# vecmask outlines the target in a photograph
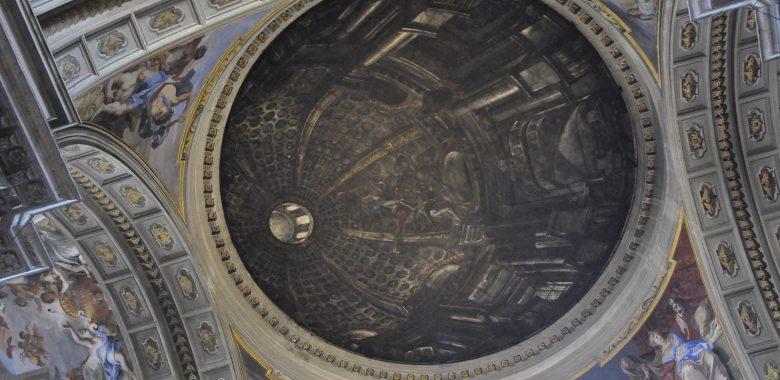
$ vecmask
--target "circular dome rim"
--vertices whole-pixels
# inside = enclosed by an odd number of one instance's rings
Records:
[[[515,345],[564,314],[589,290],[612,255],[614,244],[621,238],[634,188],[634,141],[623,99],[594,50],[575,29],[549,8],[531,1],[508,1],[465,9],[469,18],[454,16],[438,37],[419,36],[371,65],[361,65],[362,58],[322,59],[313,53],[320,45],[339,52],[354,37],[356,57],[372,53],[399,32],[395,26],[383,29],[382,37],[364,41],[360,34],[344,37],[346,27],[364,14],[365,4],[335,0],[304,14],[249,70],[226,124],[220,168],[222,203],[231,239],[251,276],[269,298],[300,325],[334,345],[379,360],[417,365],[450,363],[482,357]],[[298,256],[284,254],[260,228],[251,228],[256,213],[274,206],[272,199],[283,199],[290,194],[300,195],[326,215],[321,220],[324,233]],[[540,30],[560,31],[559,49],[529,36],[520,50],[539,51],[539,56],[504,70],[468,69],[472,60],[455,52],[469,51],[472,57],[491,52],[467,36],[493,29],[490,46],[505,46],[519,31],[532,37]],[[508,119],[491,115],[525,103],[510,101],[494,110],[478,104],[494,91],[491,84],[519,71],[526,86],[545,81],[529,95],[534,100],[543,91],[572,95],[555,107],[542,105]],[[523,211],[524,205],[549,196],[553,188],[566,192],[566,180],[593,182],[575,196],[576,203],[556,201],[535,211]],[[449,210],[455,218],[400,216],[392,204],[399,199],[411,209]],[[435,233],[437,238],[405,243],[382,243],[401,233]],[[557,248],[546,248],[538,235],[546,233],[571,239]],[[487,240],[481,244],[459,229],[484,225]],[[424,54],[437,45],[459,57],[453,68],[449,56]],[[445,267],[455,280],[435,282],[427,277]],[[547,298],[546,289],[574,284],[562,297]],[[511,11],[506,31],[495,30],[491,22]],[[521,60],[521,52],[510,48],[495,60]],[[369,329],[379,336],[365,340],[352,335],[354,329]],[[396,4],[384,4],[371,20],[392,14]],[[422,2],[413,12],[436,12],[436,2]],[[571,149],[563,136],[577,135],[583,150]],[[524,176],[536,177],[547,190],[535,189]],[[545,267],[521,263],[534,259],[549,260]],[[455,174],[468,178],[461,186],[451,184]],[[533,73],[545,61],[550,72]],[[463,172],[451,170],[452,162],[461,162]],[[567,50],[582,52],[582,58],[566,54]],[[430,73],[423,81],[416,76],[423,70]],[[378,94],[384,90],[394,95],[388,98]],[[441,267],[451,260],[460,264]]]
[[[454,363],[434,365],[423,365],[403,364],[372,359],[341,348],[309,333],[267,299],[258,285],[252,281],[238,285],[239,290],[249,286],[253,295],[260,295],[262,305],[255,308],[247,302],[242,302],[242,310],[251,312],[259,316],[258,310],[266,309],[274,317],[264,318],[251,318],[259,321],[275,321],[269,330],[280,332],[275,327],[284,321],[287,334],[281,334],[283,340],[289,341],[294,338],[298,342],[303,341],[303,336],[329,352],[322,355],[323,362],[341,365],[341,361],[345,360],[350,370],[358,366],[363,370],[367,368],[396,368],[400,371],[408,371],[412,373],[421,373],[435,371],[443,372],[452,371],[459,373],[463,371],[472,371],[476,368],[490,368],[488,363],[499,364],[508,359],[512,368],[512,373],[526,373],[535,367],[540,368],[545,366],[529,365],[529,363],[544,363],[535,359],[548,357],[554,352],[565,351],[560,344],[551,348],[542,349],[530,359],[514,362],[513,357],[520,352],[520,348],[535,345],[528,342],[539,342],[538,338],[550,334],[554,331],[561,331],[567,323],[562,321],[582,314],[579,310],[592,299],[598,299],[600,293],[608,283],[618,266],[622,265],[618,258],[621,252],[627,251],[633,238],[630,232],[637,229],[642,205],[650,205],[648,198],[644,196],[647,184],[646,172],[637,172],[631,209],[621,238],[615,249],[613,257],[589,292],[558,320],[519,344],[498,352],[475,359]],[[658,90],[644,84],[649,82],[655,85],[653,74],[642,63],[641,57],[611,24],[605,24],[609,20],[579,0],[567,0],[563,6],[559,1],[543,0],[543,2],[569,21],[574,23],[579,31],[587,38],[607,64],[614,79],[619,83],[626,83],[625,73],[619,69],[609,49],[601,45],[600,36],[609,35],[617,46],[623,48],[623,57],[630,60],[634,67],[631,71],[639,78],[638,85],[651,95],[644,99],[651,103],[649,114],[641,117],[635,106],[636,97],[626,90],[624,94],[634,134],[638,168],[648,168],[648,158],[639,153],[645,152],[643,141],[639,137],[645,129],[641,125],[641,119],[648,116],[652,119],[659,120],[657,109],[658,105],[655,101]],[[662,244],[655,246],[648,264],[657,270],[638,272],[635,264],[625,273],[634,279],[641,278],[646,290],[651,288],[658,271],[662,270],[663,264],[671,246],[672,235],[676,230],[677,214],[679,210],[676,206],[677,202],[665,202],[656,208],[661,208],[656,220],[649,221],[649,227],[644,227],[643,230],[651,230],[651,235],[665,237],[666,243],[661,239]],[[242,48],[243,53],[253,45],[256,52],[259,48],[251,41],[261,41],[266,44],[272,39],[268,33],[278,36],[283,28],[302,13],[320,2],[316,0],[311,1],[300,1],[285,8],[279,8],[274,14],[276,18],[269,18],[265,28],[259,28],[251,35],[255,38],[247,38],[248,42]],[[221,229],[221,236],[225,236],[221,247],[215,247],[213,240],[208,246],[212,257],[220,257],[212,251],[229,251],[231,263],[233,258],[238,256],[229,238],[229,231],[224,222],[219,186],[215,186],[213,192],[207,195],[214,203],[214,209],[218,213],[217,224]],[[667,157],[659,156],[654,159],[655,183],[655,199],[661,194],[673,201],[678,196],[669,183],[670,176],[660,172],[659,167],[662,171]],[[572,14],[569,7],[572,4],[579,4],[580,9],[588,9],[594,20],[598,20],[605,32],[595,36],[591,34],[589,24],[583,24],[577,14]],[[219,178],[219,160],[223,128],[219,128],[214,139],[211,154],[213,162],[210,175],[214,178]],[[232,275],[237,274],[247,279],[252,278],[238,259],[234,264],[236,268],[229,276],[220,275],[223,284],[232,285],[235,279]],[[186,207],[188,215],[198,215],[197,220],[209,219],[201,202],[188,201]],[[203,154],[197,154],[197,159],[188,165],[188,174],[200,172],[203,168]],[[600,323],[591,323],[591,327],[577,328],[570,336],[579,336],[574,341],[581,341],[585,332],[593,333],[593,327]],[[206,147],[207,133],[210,133],[209,128],[198,128],[197,141],[201,147]],[[204,187],[200,180],[190,181],[189,189],[196,188],[202,191]],[[261,53],[257,52],[251,55],[251,61],[243,63],[245,67],[251,67]],[[604,324],[606,314],[596,318],[589,318],[584,324],[596,319]],[[243,82],[243,77],[229,83],[238,88]],[[228,70],[224,70],[220,84],[227,81]],[[651,244],[640,245],[639,251],[646,251]],[[607,306],[597,308],[596,314],[603,314]],[[610,301],[604,301],[605,305],[613,303],[618,296],[613,296]],[[213,107],[216,101],[216,97],[209,97],[209,101]],[[627,323],[631,320],[631,316],[620,318]],[[212,220],[202,226],[211,228]],[[237,62],[241,54],[237,54],[232,61]],[[209,124],[204,117],[200,124]],[[632,279],[624,279],[620,282],[628,282]],[[309,356],[317,350],[312,348]],[[239,73],[244,76],[247,69]],[[614,292],[624,294],[624,290]],[[205,148],[204,153],[208,154],[209,150]],[[294,9],[301,3],[301,8]],[[636,308],[631,308],[632,315]],[[301,350],[300,344],[294,343]],[[229,105],[225,112],[229,113]],[[269,327],[266,322],[262,326]],[[339,366],[335,366],[334,369],[338,370]],[[540,342],[547,342],[546,338]],[[285,19],[284,14],[289,12]],[[502,373],[507,374],[505,369]]]

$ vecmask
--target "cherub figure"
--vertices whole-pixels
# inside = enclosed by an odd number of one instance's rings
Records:
[[[44,346],[44,338],[39,333],[35,325],[27,325],[25,329],[19,332],[19,341],[16,346],[18,348],[22,350],[21,354],[21,358],[30,360],[35,365],[39,367],[45,367],[48,363],[48,354]]]

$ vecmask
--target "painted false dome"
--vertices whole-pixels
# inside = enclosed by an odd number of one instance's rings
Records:
[[[593,47],[565,20],[536,0],[435,2],[358,1],[332,0],[315,7],[282,33],[253,66],[232,107],[222,144],[220,190],[229,232],[239,256],[263,292],[298,324],[333,344],[375,359],[418,364],[444,363],[478,358],[518,344],[561,317],[590,289],[612,257],[629,213],[634,187],[634,142],[621,94]]]

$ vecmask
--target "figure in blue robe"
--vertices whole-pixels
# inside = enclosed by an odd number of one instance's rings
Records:
[[[95,334],[101,341],[100,345],[96,350],[97,357],[102,365],[106,376],[108,380],[122,380],[122,368],[120,362],[115,359],[114,352],[120,350],[124,347],[124,342],[120,339],[116,339],[113,335],[109,334],[104,326],[100,325],[95,333]]]

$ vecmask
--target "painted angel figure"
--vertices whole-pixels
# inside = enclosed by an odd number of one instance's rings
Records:
[[[56,269],[64,269],[70,272],[79,273],[83,273],[90,277],[90,274],[84,263],[81,253],[73,240],[65,235],[52,221],[48,216],[42,215],[35,215],[32,219],[42,238],[43,242],[47,247],[52,256],[51,258]]]
[[[85,365],[85,369],[101,368],[105,376],[108,380],[119,380],[128,379],[132,380],[136,378],[134,374],[130,372],[129,367],[121,350],[124,346],[124,341],[108,329],[105,325],[101,325],[91,322],[88,328],[78,328],[68,323],[64,324],[63,327],[69,330],[72,336],[74,341],[86,347],[90,350],[90,355]]]
[[[110,115],[117,117],[127,115],[131,116],[131,130],[137,130],[139,137],[152,139],[152,148],[158,147],[171,127],[183,120],[183,115],[174,120],[175,107],[190,100],[192,96],[193,85],[191,81],[196,71],[190,70],[181,76],[172,75],[165,71],[161,70],[157,64],[143,66],[135,71],[120,74],[109,82],[106,86],[105,101],[96,112],[93,119]],[[114,131],[120,135],[124,131]]]
[[[191,80],[195,71],[190,71],[181,77],[175,77],[162,71],[154,71],[143,67],[130,74],[136,78],[132,91],[126,101],[116,100],[106,97],[111,101],[101,106],[97,113],[105,112],[116,116],[120,116],[136,110],[141,110],[145,118],[149,118],[158,123],[168,122],[173,114],[173,107],[190,99],[192,87]]]
[[[713,345],[703,340],[684,341],[679,335],[672,333],[665,336],[656,331],[650,331],[649,336],[649,344],[656,349],[656,356],[661,358],[662,368],[662,379],[667,380],[729,380],[729,376],[719,357],[712,351]]]

